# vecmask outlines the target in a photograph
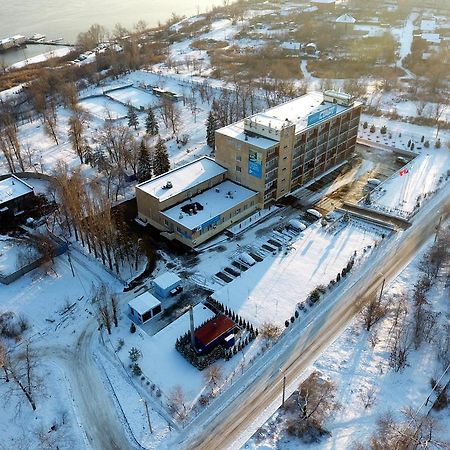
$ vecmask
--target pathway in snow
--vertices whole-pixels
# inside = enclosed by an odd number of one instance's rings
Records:
[[[395,65],[400,68],[405,72],[408,77],[414,77],[414,75],[407,69],[403,66],[403,62],[406,56],[408,56],[411,52],[411,48],[413,40],[414,28],[414,22],[419,14],[416,13],[411,13],[406,22],[403,28],[397,29],[393,29],[392,33],[398,37],[400,41],[399,57]]]

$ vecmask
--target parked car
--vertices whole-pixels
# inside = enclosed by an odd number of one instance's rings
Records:
[[[311,216],[318,220],[322,218],[322,214],[318,211],[314,209],[308,209],[306,212]]]

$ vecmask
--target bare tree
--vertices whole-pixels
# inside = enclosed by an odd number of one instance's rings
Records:
[[[381,304],[381,298],[378,294],[374,294],[365,308],[364,308],[362,313],[363,315],[366,331],[370,331],[373,325],[374,325],[386,315],[386,307]]]
[[[74,150],[80,159],[80,163],[84,163],[84,157],[86,150],[87,145],[86,140],[84,136],[84,132],[87,121],[87,114],[77,108],[69,119],[68,122],[69,127],[68,134],[69,140]]]
[[[9,377],[7,368],[9,364],[8,359],[9,358],[7,350],[6,343],[0,341],[0,368],[4,371],[5,381],[5,382],[9,382]]]
[[[315,371],[300,385],[296,398],[294,397],[290,402],[295,402],[295,406],[298,410],[299,414],[298,418],[293,420],[288,423],[288,432],[299,437],[306,442],[317,442],[323,434],[327,433],[324,427],[325,420],[335,411],[340,407],[335,401],[336,393],[336,386],[332,381],[323,377],[319,372]],[[287,407],[289,408],[293,405],[288,403]]]
[[[181,386],[176,385],[173,390],[169,396],[168,403],[169,410],[173,416],[178,418],[182,421],[186,419],[188,411],[186,402],[185,395]]]
[[[214,390],[218,387],[223,378],[223,374],[220,367],[216,364],[212,364],[205,370],[204,375],[205,382],[211,387],[211,395],[215,394],[214,393]]]

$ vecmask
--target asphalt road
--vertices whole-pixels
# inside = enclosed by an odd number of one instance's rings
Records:
[[[447,184],[416,216],[412,227],[396,239],[395,245],[390,246],[375,266],[359,268],[362,274],[358,280],[341,294],[339,300],[330,308],[317,316],[299,335],[297,343],[290,346],[286,346],[282,353],[266,367],[260,376],[215,416],[212,413],[202,426],[193,427],[177,444],[181,448],[212,450],[239,448],[239,438],[251,424],[257,420],[259,415],[279,397],[282,390],[283,375],[286,375],[287,384],[294,380],[316,360],[320,355],[339,335],[364,305],[362,299],[379,290],[383,279],[388,282],[394,279],[413,258],[416,253],[434,233],[439,216],[444,210],[447,216],[450,209],[450,188]],[[438,212],[436,206],[440,207]]]

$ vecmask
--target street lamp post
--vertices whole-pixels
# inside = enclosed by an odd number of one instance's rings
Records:
[[[280,368],[280,372],[283,373],[283,377],[282,392],[282,407],[283,409],[285,404],[285,400],[286,382],[286,376],[284,371]]]

